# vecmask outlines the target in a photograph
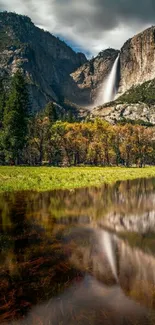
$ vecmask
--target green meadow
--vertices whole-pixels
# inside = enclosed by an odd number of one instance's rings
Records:
[[[129,180],[138,178],[142,178],[155,177],[155,167],[137,168],[110,167],[76,167],[66,168],[44,167],[0,167],[0,192],[9,191],[34,190],[39,191],[44,191],[58,189],[70,189],[86,187],[93,186],[100,186],[104,183],[113,183],[120,180]]]

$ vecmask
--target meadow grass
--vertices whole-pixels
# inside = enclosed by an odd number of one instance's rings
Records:
[[[6,167],[0,166],[0,192],[8,191],[29,190],[44,191],[58,189],[71,189],[83,187],[95,186],[99,186],[105,183],[111,183],[115,182],[119,180],[129,180],[139,178],[144,178],[155,177],[155,167],[137,168],[108,167],[76,167],[66,168],[44,167]]]

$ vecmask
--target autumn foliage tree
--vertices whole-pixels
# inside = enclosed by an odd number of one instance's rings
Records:
[[[0,95],[0,164],[10,163],[13,164],[41,165],[46,164],[56,166],[77,166],[81,165],[104,166],[124,166],[129,167],[134,165],[140,167],[147,165],[155,164],[155,131],[153,127],[139,125],[135,125],[131,123],[112,125],[105,121],[98,118],[92,121],[73,122],[72,118],[68,123],[68,115],[66,118],[62,107],[55,103],[49,102],[45,108],[33,116],[29,117],[29,100],[26,82],[22,74],[18,71],[12,78],[11,88],[7,96],[3,90],[3,84],[0,83],[1,94]]]
[[[128,167],[135,165],[139,167],[143,167],[147,164],[155,164],[155,154],[154,129],[142,126],[129,124],[113,126],[102,120],[98,119],[93,122],[71,123],[59,121],[51,124],[48,117],[44,117],[43,119],[37,118],[33,124],[33,129],[29,138],[29,143],[31,148],[30,152],[33,153],[33,160],[39,164],[43,164],[43,161],[55,166],[75,166],[83,164],[98,166],[117,166],[122,165]]]

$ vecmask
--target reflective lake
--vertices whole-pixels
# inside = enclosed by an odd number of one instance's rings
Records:
[[[6,193],[0,195],[0,324],[14,324],[18,325],[41,324],[55,325],[88,324],[124,325],[129,324],[155,324],[155,179],[141,179],[133,181],[118,182],[114,185],[104,185],[100,188],[79,189],[68,191],[55,191],[42,193],[30,192]]]

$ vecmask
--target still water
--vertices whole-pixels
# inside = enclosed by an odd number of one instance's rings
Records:
[[[100,188],[79,189],[68,191],[55,191],[42,193],[30,192],[6,193],[0,195],[0,324],[19,325],[29,325],[33,324],[54,325],[88,324],[93,325],[104,324],[109,325],[146,324],[155,324],[155,179],[143,179],[134,181],[118,182],[114,185],[105,185]]]

